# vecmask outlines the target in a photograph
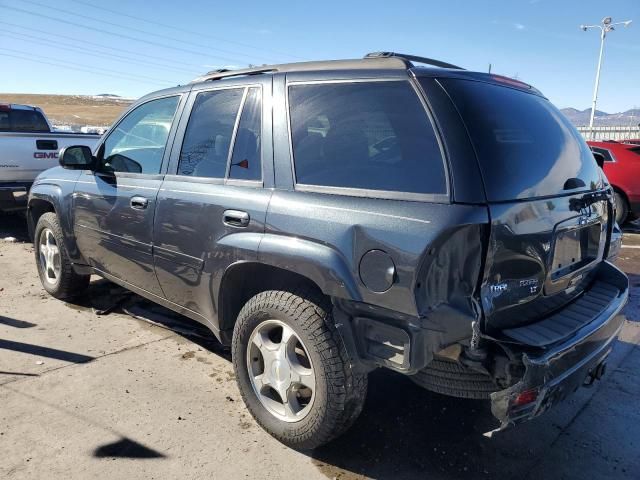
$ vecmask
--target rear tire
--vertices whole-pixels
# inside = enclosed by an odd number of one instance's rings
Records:
[[[625,197],[620,192],[616,191],[615,193],[616,215],[616,221],[621,227],[625,223],[629,215],[629,206]]]
[[[499,390],[499,388],[488,375],[472,370],[457,362],[443,359],[434,359],[429,365],[410,377],[413,382],[426,389],[441,394],[460,398],[475,399],[489,399],[491,393]]]
[[[335,327],[331,313],[331,304],[326,298],[307,289],[301,289],[295,293],[284,291],[265,291],[251,298],[241,310],[234,328],[232,343],[233,364],[240,393],[249,411],[262,428],[285,445],[298,449],[312,449],[327,443],[347,430],[359,416],[364,403],[367,387],[367,375],[355,370],[349,362],[347,352]],[[305,379],[300,383],[293,380],[299,371],[304,371]],[[294,349],[288,349],[293,339]]]
[[[90,276],[77,274],[74,270],[65,247],[62,230],[56,214],[52,212],[42,214],[37,223],[34,234],[34,251],[38,273],[43,287],[53,297],[63,300],[69,300],[83,293],[89,284]]]

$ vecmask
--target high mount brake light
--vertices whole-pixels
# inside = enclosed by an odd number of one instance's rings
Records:
[[[494,81],[512,86],[523,89],[530,90],[532,87],[524,82],[500,75],[493,75],[492,73],[491,77]]]

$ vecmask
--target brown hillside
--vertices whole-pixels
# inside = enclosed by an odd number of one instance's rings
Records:
[[[108,97],[100,98],[90,96],[70,95],[28,94],[0,93],[0,103],[11,103],[31,105],[42,108],[52,124],[60,125],[69,125],[80,126],[87,125],[108,126],[121,115],[120,114],[133,102],[130,100]]]

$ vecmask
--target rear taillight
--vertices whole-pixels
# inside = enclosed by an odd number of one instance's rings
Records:
[[[521,406],[526,405],[532,403],[536,401],[538,396],[538,389],[531,389],[522,392],[516,397],[512,404],[513,407]]]
[[[11,105],[9,104],[0,104],[0,111],[11,111]]]

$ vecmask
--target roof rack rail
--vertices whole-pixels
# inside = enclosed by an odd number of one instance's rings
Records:
[[[251,68],[234,70],[228,69],[220,69],[212,71],[194,79],[191,83],[195,83],[207,81],[212,81],[224,78],[238,76],[242,76],[255,75],[263,73],[278,71],[278,68],[274,66],[262,66]]]
[[[412,55],[398,53],[392,52],[373,52],[365,55],[364,59],[369,58],[396,58],[403,59],[409,62],[414,62],[445,68],[464,70],[463,68],[449,63],[434,59]]]

